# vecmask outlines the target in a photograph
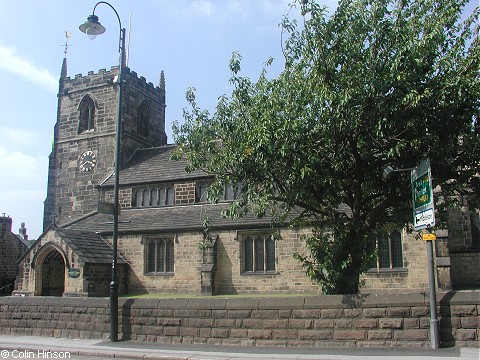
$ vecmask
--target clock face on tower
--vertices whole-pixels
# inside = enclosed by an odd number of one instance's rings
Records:
[[[89,172],[93,170],[95,168],[97,161],[96,155],[94,151],[90,150],[85,150],[87,151],[83,152],[79,159],[79,167],[81,171],[85,172]]]

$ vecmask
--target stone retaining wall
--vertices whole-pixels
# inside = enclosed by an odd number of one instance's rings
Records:
[[[231,298],[216,297],[206,298],[144,299],[119,299],[119,330],[123,339],[174,344],[192,344],[300,347],[430,347],[428,294],[416,294],[387,295],[369,294],[342,296]],[[108,298],[10,297],[0,298],[0,335],[26,335],[80,338],[107,338],[109,333],[109,319]],[[480,321],[480,291],[475,291],[441,293],[437,295],[442,347],[455,346],[479,347]]]

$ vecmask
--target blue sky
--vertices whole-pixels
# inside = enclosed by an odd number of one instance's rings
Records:
[[[0,24],[0,168],[0,212],[13,217],[13,231],[18,231],[21,222],[25,222],[31,239],[38,237],[42,231],[43,202],[45,198],[49,154],[56,115],[58,80],[64,55],[65,31],[72,33],[67,54],[68,77],[118,65],[118,48],[119,26],[114,12],[107,5],[99,5],[95,13],[108,31],[92,41],[77,29],[91,13],[97,1],[77,0],[19,0],[2,2],[2,12]],[[130,38],[128,66],[149,81],[157,85],[161,70],[165,71],[167,100],[166,127],[168,139],[172,142],[171,125],[174,120],[182,121],[182,109],[186,107],[185,92],[190,87],[197,88],[197,102],[200,107],[213,110],[219,96],[230,93],[228,63],[234,50],[242,55],[242,74],[256,80],[267,58],[272,57],[276,60],[268,73],[274,77],[283,67],[281,48],[281,29],[277,26],[289,9],[290,0],[145,0],[138,1],[111,0]],[[333,10],[336,6],[337,0],[324,0],[320,2]]]

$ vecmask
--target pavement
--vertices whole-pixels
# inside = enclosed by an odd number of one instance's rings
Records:
[[[97,359],[112,358],[135,359],[190,360],[241,360],[264,359],[293,360],[339,360],[350,359],[354,360],[411,359],[419,360],[436,359],[444,360],[455,359],[480,359],[480,348],[451,348],[432,350],[434,349],[370,348],[287,348],[273,347],[269,348],[251,347],[228,347],[197,345],[170,345],[129,341],[111,342],[107,340],[56,338],[29,336],[16,336],[0,335],[0,359]]]

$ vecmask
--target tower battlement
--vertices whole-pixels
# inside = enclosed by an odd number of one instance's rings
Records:
[[[85,89],[94,86],[111,85],[114,79],[119,73],[119,66],[112,66],[109,71],[104,68],[97,70],[99,72],[89,71],[86,76],[80,73],[75,75],[73,78],[68,76],[63,79],[64,94]],[[151,82],[147,82],[146,78],[138,75],[135,71],[131,71],[127,66],[125,69],[125,78],[127,85],[147,93],[151,96],[158,96],[163,100],[165,92],[164,83],[162,87],[156,86]]]

